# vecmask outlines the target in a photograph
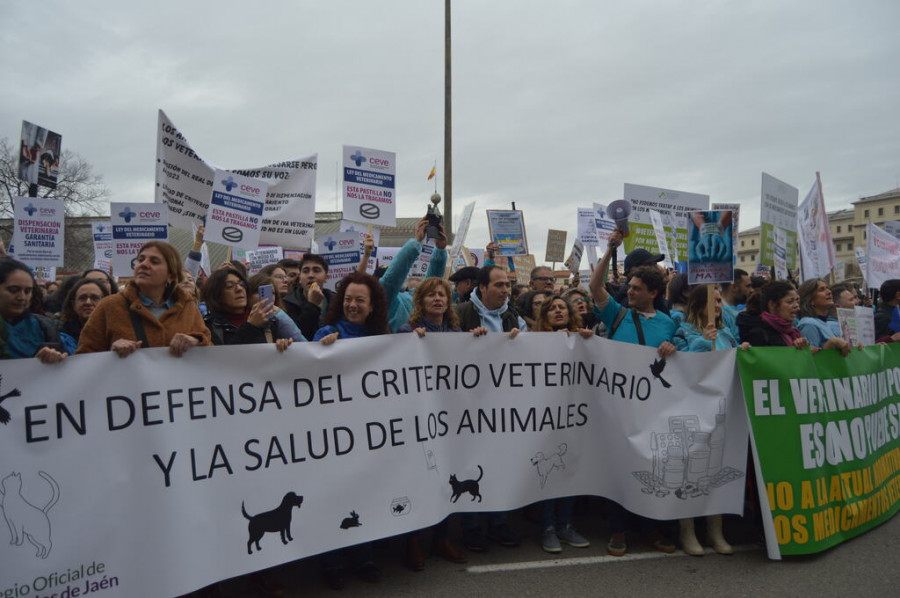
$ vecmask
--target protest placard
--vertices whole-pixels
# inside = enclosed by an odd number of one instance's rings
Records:
[[[648,210],[657,242],[657,247],[660,254],[664,256],[662,264],[666,269],[674,269],[674,262],[670,251],[668,247],[667,236],[661,213],[656,210]]]
[[[314,237],[317,154],[284,161],[261,167],[228,169],[230,172],[268,183],[259,243],[263,245],[276,245],[292,248],[308,249]],[[203,224],[208,209],[215,168],[198,155],[164,112],[160,109],[158,119],[156,186],[155,202],[166,205],[170,224],[185,231]]]
[[[581,239],[576,239],[571,252],[564,265],[574,274],[578,273],[584,249],[584,247],[580,240]]]
[[[803,202],[799,205],[797,221],[799,235],[798,240],[800,259],[801,281],[827,277],[834,268],[834,249],[824,202],[819,174],[817,173],[815,182]]]
[[[134,268],[134,261],[144,243],[153,240],[168,241],[168,213],[164,206],[153,203],[145,203],[135,204],[131,203],[111,202],[110,206],[111,214],[110,223],[112,227],[112,233],[114,250],[113,257],[113,270],[117,276],[132,276]]]
[[[334,291],[336,283],[355,270],[360,260],[359,236],[357,232],[342,232],[321,235],[315,239],[319,247],[319,252],[328,264],[328,279],[324,287]]]
[[[767,265],[774,265],[775,257],[774,253],[776,228],[785,232],[785,242],[782,246],[785,250],[785,268],[796,269],[797,221],[798,189],[763,172],[761,187],[760,228],[760,246],[759,263]]]
[[[734,282],[734,272],[731,211],[697,211],[690,213],[689,224],[688,280],[688,284]]]
[[[491,241],[499,246],[501,256],[528,255],[528,248],[523,213],[519,210],[487,210],[488,225]]]
[[[344,145],[342,150],[343,162],[343,217],[348,220],[368,224],[391,227],[396,226],[396,153],[362,147]]]
[[[455,232],[449,255],[453,263],[459,258],[462,248],[465,244],[465,240],[467,236],[475,206],[475,202],[471,202],[465,206],[461,215],[457,226]]]
[[[563,262],[565,258],[566,241],[567,237],[567,231],[562,230],[548,229],[547,244],[545,258],[545,262]]]
[[[56,189],[58,180],[61,151],[61,135],[27,121],[22,122],[18,170],[19,178],[30,185],[37,185]]]
[[[657,249],[656,237],[648,210],[668,211],[672,212],[678,227],[676,233],[676,250],[679,255],[687,255],[687,212],[709,210],[709,196],[707,195],[625,183],[624,188],[624,199],[630,203],[632,209],[629,219],[630,234],[624,239],[624,250],[628,252],[640,247],[655,253]]]
[[[113,255],[114,251],[111,226],[109,222],[91,222],[94,251],[94,260],[92,268],[111,273]]]
[[[14,215],[13,238],[15,242],[15,258],[29,266],[60,267],[64,265],[65,216],[64,201],[32,197],[17,197],[14,204]]]
[[[214,174],[211,198],[206,220],[205,239],[209,241],[246,249],[254,249],[259,246],[262,219],[265,205],[265,198],[268,185],[255,179],[217,169]]]
[[[865,259],[865,280],[869,287],[878,289],[886,280],[900,278],[900,240],[889,234],[870,222],[866,226],[867,249]]]
[[[232,250],[232,258],[246,263],[248,268],[248,273],[251,277],[267,266],[279,262],[283,257],[283,251],[281,247],[275,246],[268,246],[266,247],[259,247],[255,249],[243,250],[236,248]]]
[[[592,246],[596,247],[600,243],[595,218],[595,212],[593,208],[577,208],[577,232],[578,238],[584,246]]]

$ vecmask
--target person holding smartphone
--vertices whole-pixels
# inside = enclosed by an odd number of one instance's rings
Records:
[[[0,262],[0,320],[0,324],[4,331],[0,353],[0,358],[12,359],[38,357],[43,363],[55,363],[63,360],[67,355],[63,350],[60,337],[61,323],[46,317],[32,313],[29,308],[36,285],[32,272],[26,264],[10,258],[2,258]]]
[[[279,351],[284,351],[291,343],[293,339],[277,337],[273,327],[273,320],[277,309],[272,299],[261,299],[251,305],[247,280],[240,271],[228,269],[221,269],[214,272],[207,281],[204,290],[208,313],[204,320],[210,332],[212,343],[217,345],[249,344],[274,342]]]

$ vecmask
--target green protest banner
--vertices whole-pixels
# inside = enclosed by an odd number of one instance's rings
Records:
[[[892,517],[900,507],[900,345],[880,345],[852,351],[847,358],[832,350],[817,353],[791,348],[755,348],[738,352],[738,364],[753,436],[770,558],[820,552],[871,529]]]

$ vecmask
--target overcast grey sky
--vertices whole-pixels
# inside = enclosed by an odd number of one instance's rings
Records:
[[[484,208],[507,208],[513,200],[525,212],[532,252],[542,260],[547,227],[575,231],[575,208],[619,198],[625,182],[706,194],[715,202],[741,202],[742,228],[757,225],[762,170],[799,188],[802,200],[820,170],[828,210],[900,186],[900,4],[897,0],[817,1],[631,1],[559,0],[555,2],[455,0],[453,7],[454,212],[475,199],[479,204],[467,244],[476,248],[488,241]],[[63,146],[81,154],[103,175],[115,201],[153,201],[157,110],[163,108],[203,158],[227,168],[251,167],[314,153],[319,155],[317,210],[335,210],[335,176],[342,143],[397,152],[399,216],[420,215],[434,187],[425,179],[435,159],[442,186],[444,1],[434,0],[216,2],[84,0],[0,3],[0,64],[6,83],[0,104],[1,136],[17,140],[23,118],[63,134]]]

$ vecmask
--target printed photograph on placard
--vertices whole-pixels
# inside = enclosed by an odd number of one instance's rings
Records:
[[[718,211],[692,211],[689,216],[688,263],[688,284],[729,282],[733,282],[734,273],[733,256],[732,211],[716,210]]]
[[[519,210],[487,210],[489,230],[491,240],[500,247],[500,254],[504,256],[521,255],[528,255],[528,251],[523,212]]]
[[[51,188],[56,188],[58,179],[61,148],[61,136],[57,133],[53,132],[27,121],[23,121],[19,158],[19,178],[30,184],[36,184]]]

